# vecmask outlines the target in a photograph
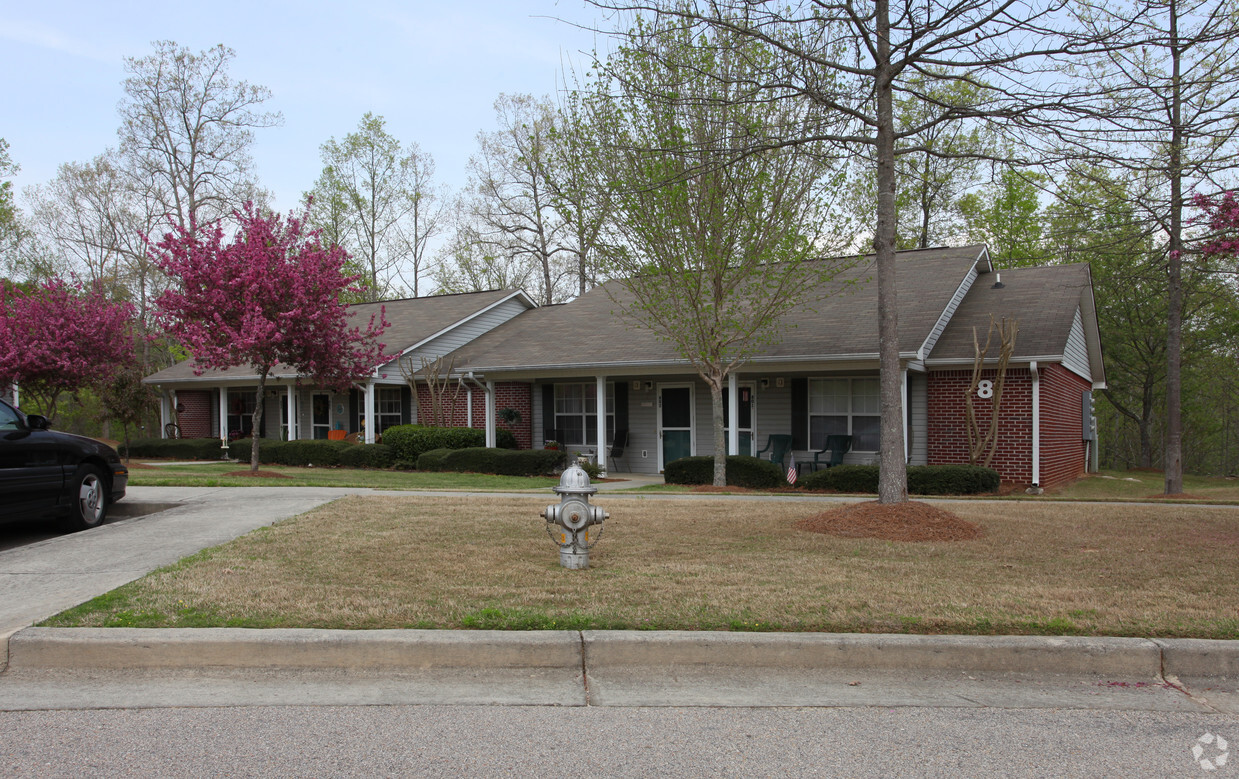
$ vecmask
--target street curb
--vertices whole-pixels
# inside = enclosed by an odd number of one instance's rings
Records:
[[[588,667],[662,665],[779,668],[834,668],[892,670],[976,671],[1157,677],[1161,673],[1160,647],[1147,639],[1073,637],[870,634],[679,632],[614,632],[585,631],[583,637]]]
[[[348,630],[206,628],[152,629],[127,628],[26,628],[9,637],[9,669],[197,669],[202,668],[281,669],[336,668],[387,670],[421,670],[437,668],[581,668],[579,634],[566,631],[533,631],[516,633],[507,631]]]
[[[208,628],[149,629],[131,628],[26,628],[11,635],[7,643],[10,670],[87,669],[312,669],[399,670],[527,668],[582,670],[630,667],[898,670],[1062,674],[1148,679],[1165,675],[1208,678],[1239,677],[1239,641],[1143,638],[792,633],[750,633],[675,631],[556,631],[348,630]]]
[[[1160,639],[1152,639],[1161,648],[1163,660],[1163,673],[1168,676],[1187,678],[1224,678],[1239,679],[1239,641],[1194,639]]]

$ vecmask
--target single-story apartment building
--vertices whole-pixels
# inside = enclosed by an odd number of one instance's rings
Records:
[[[410,355],[444,355],[465,387],[454,409],[453,424],[485,428],[492,444],[504,409],[519,411],[519,421],[509,425],[521,446],[541,446],[550,441],[622,472],[657,473],[678,456],[712,453],[710,394],[706,385],[670,343],[625,311],[627,289],[613,280],[565,304],[535,307],[523,294],[507,291],[423,298],[385,303],[390,327],[383,340]],[[1067,482],[1084,472],[1096,442],[1090,394],[1106,385],[1089,268],[1080,264],[996,270],[984,245],[903,251],[897,254],[899,345],[904,404],[905,458],[912,465],[968,462],[966,399],[975,355],[973,329],[984,344],[991,317],[1017,320],[1019,329],[1002,396],[994,465],[1006,482],[1043,487]],[[769,456],[771,436],[790,436],[790,458],[810,463],[832,433],[852,436],[846,463],[876,463],[879,449],[877,290],[871,256],[824,283],[813,305],[789,307],[777,326],[782,336],[730,376],[725,398],[728,452]],[[310,438],[337,427],[371,439],[390,423],[415,421],[427,402],[423,386],[414,395],[395,364],[379,366],[348,395],[326,395],[283,373],[276,378],[284,396],[269,399],[284,436]],[[220,435],[220,418],[229,432],[245,430],[245,413],[254,404],[252,370],[210,371],[198,377],[185,362],[147,378],[163,390],[169,411],[179,406],[182,435]],[[973,400],[982,429],[989,427],[991,395],[984,384]],[[998,349],[991,347],[983,380],[994,381]],[[619,458],[609,458],[618,433],[624,452]],[[379,304],[352,307],[364,318]]]

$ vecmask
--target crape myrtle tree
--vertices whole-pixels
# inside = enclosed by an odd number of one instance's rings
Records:
[[[273,367],[283,362],[321,386],[343,390],[385,360],[380,336],[387,323],[381,314],[363,326],[349,324],[347,310],[341,299],[359,278],[342,273],[348,254],[338,246],[322,246],[316,233],[305,229],[302,217],[259,214],[251,203],[233,215],[240,228],[230,241],[220,223],[193,229],[178,226],[151,250],[154,261],[177,283],[157,300],[161,319],[169,334],[194,354],[195,370],[251,365],[258,374],[251,452],[251,471],[258,470],[259,438],[266,378]]]
[[[602,75],[586,99],[589,120],[575,130],[590,133],[579,145],[592,147],[582,158],[592,161],[605,203],[596,210],[613,214],[600,248],[604,270],[622,280],[624,293],[615,293],[615,301],[673,345],[709,386],[713,408],[714,485],[725,485],[726,445],[722,394],[729,374],[782,335],[779,315],[823,290],[836,264],[811,259],[835,247],[810,232],[825,223],[826,197],[843,179],[844,166],[819,147],[802,145],[774,148],[771,135],[800,120],[801,103],[757,99],[745,74],[771,55],[765,45],[737,37],[727,29],[694,31],[664,20],[638,21],[621,49],[595,69]]]
[[[136,360],[132,330],[132,305],[111,301],[100,287],[81,288],[59,279],[52,279],[25,289],[0,281],[0,386],[18,385],[23,395],[33,398],[36,407],[46,416],[54,421],[59,400],[63,395],[89,388],[99,388]]]
[[[976,156],[921,142],[929,128],[957,123],[992,123],[1007,129],[1030,126],[1044,110],[1064,108],[1073,87],[1053,69],[1052,55],[1091,47],[1090,40],[1065,38],[1059,26],[1071,23],[1063,11],[1067,0],[948,0],[934,4],[913,0],[795,0],[765,3],[748,0],[591,0],[596,6],[617,11],[658,15],[697,29],[708,28],[729,33],[729,40],[740,38],[765,44],[775,53],[769,63],[743,74],[745,99],[761,101],[784,98],[804,102],[832,117],[842,115],[851,119],[844,127],[812,121],[784,128],[779,144],[832,142],[852,149],[875,167],[876,205],[872,232],[878,290],[881,426],[879,502],[891,503],[907,501],[902,392],[895,280],[897,156],[920,153],[942,156]],[[902,101],[918,101],[925,110],[917,123],[900,126],[895,109]],[[984,88],[978,91],[948,88],[953,84]]]

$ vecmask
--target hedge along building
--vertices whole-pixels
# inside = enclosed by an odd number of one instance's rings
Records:
[[[389,324],[381,338],[393,360],[374,367],[368,375],[359,378],[351,390],[341,393],[315,386],[288,365],[274,365],[268,377],[260,436],[279,439],[322,439],[352,433],[369,444],[387,427],[419,421],[419,409],[429,409],[430,388],[424,380],[418,383],[416,394],[407,381],[400,363],[419,371],[423,357],[433,361],[535,306],[523,292],[507,290],[416,298],[349,306],[349,324],[366,323],[382,309]],[[234,439],[251,435],[258,374],[248,366],[198,372],[190,359],[146,377],[143,382],[155,386],[161,397],[161,421],[165,437],[179,433],[182,437]],[[462,381],[458,401],[450,410],[453,425],[482,427],[485,387],[476,381]],[[529,394],[527,385],[500,388],[518,406],[520,393]],[[527,435],[521,444],[532,445]]]
[[[1085,471],[1094,433],[1088,398],[1106,385],[1088,266],[1064,265],[996,272],[984,246],[901,251],[897,260],[900,359],[905,413],[905,457],[910,464],[967,463],[968,451],[966,400],[974,362],[973,327],[984,344],[991,317],[1018,320],[1015,354],[1009,362],[998,422],[996,454],[992,463],[1006,482],[1042,487],[1071,480]],[[713,454],[709,389],[671,344],[623,312],[627,296],[621,283],[612,281],[566,304],[530,309],[462,346],[453,355],[458,371],[495,387],[527,387],[531,413],[522,418],[523,433],[596,459],[604,468],[617,433],[628,440],[616,469],[654,474],[680,455]],[[877,463],[879,445],[877,292],[871,256],[831,280],[816,305],[788,309],[778,325],[783,337],[730,375],[724,398],[728,453],[768,455],[771,435],[790,435],[794,461],[811,462],[832,432],[853,436],[846,463]],[[988,429],[992,401],[983,385],[973,402],[982,430]],[[982,379],[994,381],[997,349],[992,347]],[[493,442],[494,404],[485,418]]]

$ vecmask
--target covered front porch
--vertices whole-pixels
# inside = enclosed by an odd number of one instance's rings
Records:
[[[708,385],[695,374],[679,373],[629,375],[617,374],[544,376],[531,379],[534,445],[557,445],[573,456],[588,457],[607,470],[645,474],[661,474],[667,463],[684,456],[713,454],[712,402]],[[871,365],[859,364],[832,370],[752,370],[731,375],[723,392],[725,441],[728,454],[756,455],[769,460],[781,444],[790,444],[780,460],[785,467],[792,462],[811,465],[831,435],[851,435],[852,446],[843,461],[850,464],[874,464],[878,462],[880,420],[877,370]],[[905,434],[907,460],[913,464],[925,463],[926,397],[925,373],[904,369],[903,374],[907,413]],[[492,413],[485,420],[489,430],[495,425]],[[771,445],[771,436],[783,438]]]
[[[258,434],[264,438],[280,440],[325,439],[346,439],[373,444],[387,427],[416,421],[416,400],[407,385],[372,381],[358,384],[345,392],[298,384],[295,380],[276,379],[268,382],[264,390],[263,407]],[[215,438],[231,441],[252,436],[258,402],[256,382],[239,379],[228,383],[187,382],[157,385],[160,401],[160,436],[166,438]]]

